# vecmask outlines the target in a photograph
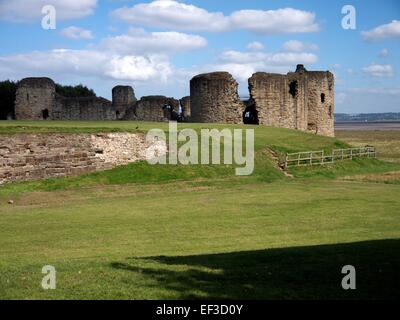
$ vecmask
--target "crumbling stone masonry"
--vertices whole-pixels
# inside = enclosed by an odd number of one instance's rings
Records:
[[[290,72],[286,75],[261,72],[254,73],[248,81],[249,85],[250,99],[244,103],[240,102],[237,93],[237,84],[230,74],[225,72],[220,72],[198,75],[191,80],[190,85],[191,121],[198,122],[245,123],[257,124],[301,130],[328,136],[334,136],[334,77],[332,73],[319,71],[307,71],[303,65],[298,65],[295,72]]]
[[[56,99],[55,84],[50,78],[25,78],[20,81],[18,89],[16,93],[15,112],[16,119],[32,120],[45,119],[50,118],[54,108]]]
[[[190,84],[190,96],[191,122],[216,123],[242,123],[242,114],[244,107],[243,103],[240,101],[238,93],[238,84],[229,72],[213,72],[215,73],[200,74],[191,79]]]
[[[77,98],[64,97],[56,94],[56,103],[54,108],[50,115],[52,120],[116,120],[116,113],[112,106],[111,102],[109,100],[99,97],[75,97]]]
[[[333,117],[334,97],[333,85],[334,81],[333,74],[329,72],[311,71],[306,71],[302,65],[299,65],[296,72],[291,72],[286,75],[265,73],[261,72],[253,74],[249,81],[250,101],[253,105],[257,113],[260,124],[295,129],[312,132],[316,134],[330,136],[334,136],[334,121]]]
[[[0,184],[13,181],[33,180],[54,177],[61,177],[108,169],[118,165],[122,165],[137,161],[146,159],[146,149],[151,148],[155,154],[161,155],[167,153],[166,144],[159,141],[146,141],[145,134],[121,133],[103,133],[99,134],[0,134]]]
[[[190,97],[191,96],[186,96],[182,98],[181,97],[180,102],[182,110],[182,114],[184,121],[189,121],[191,116],[191,115]]]
[[[159,122],[171,120],[176,120],[177,115],[179,110],[179,101],[173,98],[162,96],[145,96],[135,103],[132,107],[128,109],[124,117],[124,120],[151,121]]]
[[[50,78],[26,78],[21,81],[17,90],[15,107],[16,119],[26,119],[30,120],[45,119],[70,120],[127,120],[156,121],[179,120],[204,123],[242,123],[266,125],[300,130],[328,136],[334,136],[334,75],[328,71],[307,71],[303,65],[298,65],[296,71],[285,75],[261,72],[254,73],[248,81],[250,98],[247,102],[240,101],[238,94],[238,84],[229,72],[216,72],[197,75],[190,80],[190,97],[184,97],[180,101],[163,96],[152,96],[142,97],[138,102],[135,97],[133,88],[129,86],[117,86],[112,89],[113,102],[98,97],[72,98],[62,97],[55,92],[55,84]],[[178,115],[180,106],[182,114]]]
[[[133,88],[130,86],[117,86],[112,89],[112,103],[115,110],[117,119],[123,119],[127,110],[133,106],[137,101],[136,97],[135,96]]]
[[[112,90],[113,102],[101,97],[76,97],[72,98],[62,96],[56,93],[55,84],[50,78],[26,78],[21,80],[16,93],[15,109],[16,119],[24,120],[115,120],[123,118],[127,109],[131,107],[136,101],[134,94],[133,88],[129,86],[117,86]]]

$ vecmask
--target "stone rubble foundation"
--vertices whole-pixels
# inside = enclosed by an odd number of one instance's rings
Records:
[[[116,166],[143,160],[146,160],[146,150],[152,150],[160,154],[168,152],[164,142],[156,141],[146,142],[146,134],[121,133],[75,134],[0,134],[0,185],[7,182],[33,180],[76,175],[85,173],[110,169]]]

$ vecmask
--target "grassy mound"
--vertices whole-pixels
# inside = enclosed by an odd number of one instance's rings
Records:
[[[295,130],[260,126],[229,125],[217,124],[179,124],[178,129],[191,128],[198,132],[202,129],[255,129],[255,168],[253,174],[247,177],[235,177],[235,165],[151,165],[144,161],[114,168],[110,170],[82,175],[77,177],[57,178],[40,181],[17,183],[5,185],[0,188],[0,195],[19,193],[29,191],[56,190],[99,185],[126,184],[133,183],[147,184],[162,183],[179,180],[195,180],[202,184],[219,179],[229,179],[231,183],[238,183],[256,181],[270,182],[285,178],[284,174],[277,165],[278,158],[282,157],[287,152],[294,152],[316,150],[323,150],[328,152],[336,148],[348,148],[348,144],[334,138],[319,136]],[[89,122],[79,121],[14,121],[0,123],[0,133],[79,133],[112,132],[140,132],[144,133],[153,128],[159,128],[168,133],[168,123],[136,122],[132,121],[126,122],[94,121]],[[291,168],[289,172],[295,177],[309,178],[314,177],[325,177],[332,178],[356,174],[386,172],[398,169],[400,165],[387,163],[374,159],[359,159],[351,161],[344,161],[334,165],[297,168]],[[220,152],[223,153],[223,145]]]

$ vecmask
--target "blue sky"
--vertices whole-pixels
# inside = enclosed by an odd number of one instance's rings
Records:
[[[331,70],[335,75],[335,112],[357,113],[362,112],[400,112],[400,2],[396,0],[330,1],[286,1],[270,0],[226,1],[204,0],[191,1],[69,0],[0,0],[0,80],[11,79],[16,80],[29,76],[48,76],[63,84],[84,84],[93,88],[98,95],[110,98],[112,86],[119,84],[133,85],[137,96],[160,94],[179,98],[189,94],[189,79],[199,73],[221,70],[230,71],[239,83],[239,94],[247,95],[247,78],[257,71],[285,73],[294,70],[297,63],[302,63],[310,70]],[[42,7],[49,4],[56,8],[56,30],[46,30],[42,28]],[[356,9],[356,30],[346,30],[342,28],[342,7],[349,4]]]

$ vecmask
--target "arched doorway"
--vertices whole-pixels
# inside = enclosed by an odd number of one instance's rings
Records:
[[[256,106],[252,105],[247,107],[243,113],[243,123],[246,124],[253,124],[258,125],[259,123],[258,116],[258,112],[255,107]]]
[[[47,119],[49,118],[49,113],[48,109],[44,109],[43,111],[42,109],[42,119],[46,120]]]

